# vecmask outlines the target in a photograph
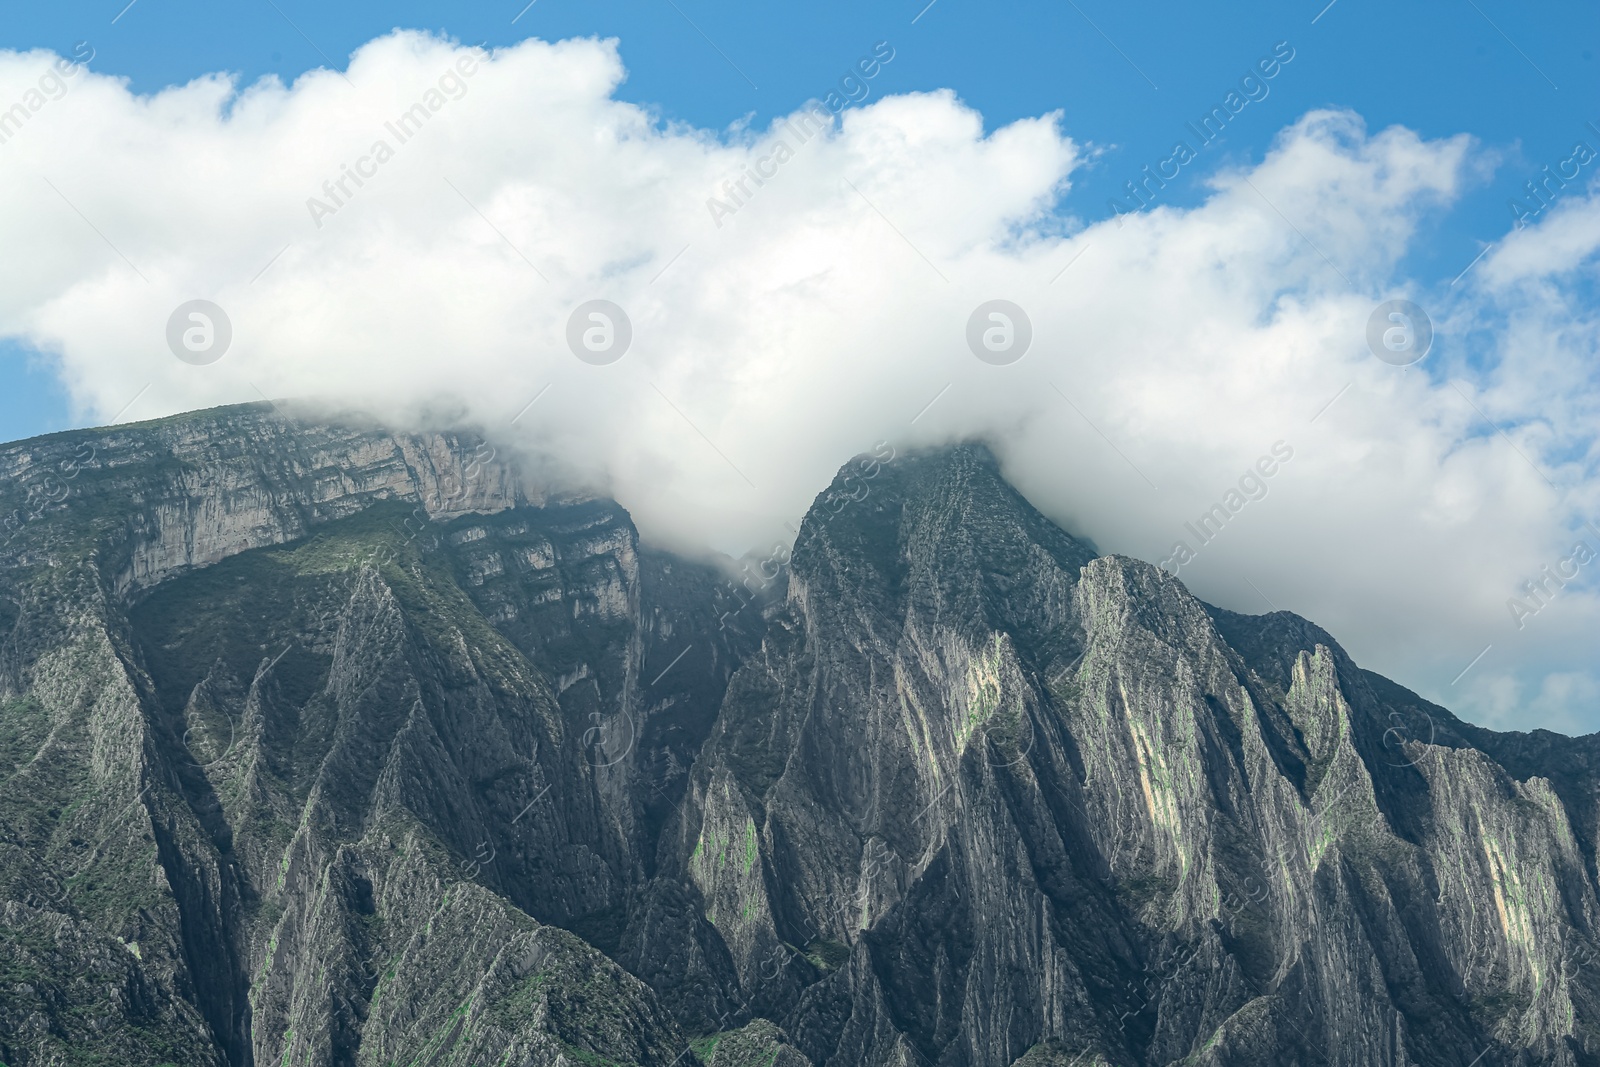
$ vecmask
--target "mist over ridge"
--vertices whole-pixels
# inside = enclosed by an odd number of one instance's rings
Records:
[[[1061,215],[1058,198],[1096,159],[1064,111],[991,129],[950,91],[820,101],[766,128],[692,129],[616,99],[625,44],[584,38],[482,51],[424,33],[399,31],[364,45],[347,68],[243,86],[220,74],[144,97],[85,67],[3,146],[15,164],[71,176],[23,186],[0,208],[7,231],[48,254],[7,266],[0,330],[47,352],[89,421],[138,419],[220,403],[295,396],[421,428],[449,409],[497,442],[621,500],[651,541],[691,552],[744,550],[781,541],[841,462],[884,441],[901,450],[979,437],[991,442],[1008,475],[1041,509],[1110,550],[1161,563],[1189,544],[1183,579],[1210,600],[1245,612],[1289,607],[1338,631],[1361,660],[1488,724],[1593,729],[1600,693],[1586,636],[1600,618],[1586,570],[1532,617],[1512,608],[1600,514],[1589,466],[1596,397],[1582,369],[1597,333],[1585,290],[1597,202],[1577,186],[1499,242],[1459,282],[1406,278],[1401,265],[1416,241],[1491,165],[1466,135],[1428,140],[1400,126],[1372,131],[1351,111],[1315,110],[1282,131],[1270,153],[1213,176],[1204,203],[1088,220]],[[1426,361],[1406,369],[1373,358],[1366,329],[1377,304],[1402,296],[1426,307],[1437,335]],[[1202,550],[1186,531],[1277,440],[1295,449],[1294,463]],[[202,366],[174,359],[168,339],[175,310],[196,299],[221,307],[232,329],[226,354]],[[1031,340],[1022,358],[998,365],[974,356],[968,320],[995,299],[1024,310]],[[626,314],[629,344],[613,362],[581,358],[595,300]],[[59,56],[0,53],[4,78],[33,85]],[[756,166],[765,176],[730,216],[705,207]],[[116,241],[56,226],[62,195]],[[818,107],[832,124],[800,144],[790,130],[814,127]],[[104,162],[132,139],[151,148]]]

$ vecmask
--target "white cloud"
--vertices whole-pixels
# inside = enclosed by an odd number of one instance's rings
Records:
[[[1012,478],[1044,510],[1110,549],[1160,561],[1182,537],[1199,549],[1180,576],[1202,596],[1243,611],[1291,607],[1335,632],[1360,662],[1497,726],[1600,727],[1591,638],[1600,604],[1579,579],[1518,631],[1505,601],[1569,547],[1582,518],[1600,519],[1593,469],[1597,332],[1592,302],[1600,200],[1575,189],[1531,227],[1507,237],[1458,286],[1414,284],[1396,272],[1429,217],[1448,207],[1484,161],[1467,137],[1429,141],[1399,127],[1373,133],[1349,112],[1314,112],[1286,130],[1258,166],[1217,175],[1207,201],[1070,230],[1055,206],[1085,155],[1054,115],[983,132],[982,119],[947,92],[893,96],[844,113],[841,128],[800,141],[793,121],[720,133],[673,125],[611,96],[625,73],[613,41],[524,42],[460,71],[468,50],[423,34],[398,33],[364,46],[347,70],[240,88],[221,75],[141,98],[116,79],[81,71],[0,146],[0,233],[13,253],[0,262],[0,331],[59,354],[59,371],[88,416],[111,418],[149,384],[128,419],[271,395],[323,398],[401,420],[449,409],[610,489],[657,542],[737,550],[784,533],[841,462],[883,437],[904,448],[980,433],[996,440]],[[1366,350],[1367,316],[1391,296],[1424,304],[1439,332],[1427,361],[1402,371]],[[1012,366],[985,365],[966,348],[967,316],[990,298],[1019,303],[1034,323],[1033,348]],[[609,367],[580,363],[564,340],[572,309],[597,297],[623,305],[634,324],[632,349]],[[235,336],[224,359],[200,368],[175,359],[164,340],[168,315],[194,297],[226,308]],[[1184,530],[1280,439],[1295,454],[1206,546]],[[20,99],[55,57],[0,52],[0,105]],[[779,144],[734,213],[708,208]],[[405,142],[388,127],[419,102],[438,106]],[[1453,687],[1450,680],[1487,644],[1492,650]]]

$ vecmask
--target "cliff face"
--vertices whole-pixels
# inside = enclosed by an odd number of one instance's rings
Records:
[[[748,568],[740,586],[706,566],[643,549],[625,512],[609,501],[548,491],[473,438],[301,424],[259,405],[0,447],[0,1063],[41,1064],[791,1065],[1580,1064],[1600,1062],[1595,844],[1600,754],[1593,740],[1484,732],[1353,664],[1328,634],[1289,613],[1245,617],[1208,607],[1151,565],[1095,553],[1032,510],[977,447],[850,465],[804,520],[788,567]]]

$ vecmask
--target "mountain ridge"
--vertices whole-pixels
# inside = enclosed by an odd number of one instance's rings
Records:
[[[981,444],[851,461],[811,506],[771,592],[732,613],[724,571],[643,546],[625,510],[604,498],[538,483],[471,434],[320,426],[250,405],[0,446],[0,872],[0,1060],[8,1064],[502,1063],[1159,1064],[1595,1062],[1597,737],[1499,733],[1471,725],[1353,663],[1328,633],[1289,612],[1247,617],[1202,603],[1159,567],[1094,550],[1028,505]]]

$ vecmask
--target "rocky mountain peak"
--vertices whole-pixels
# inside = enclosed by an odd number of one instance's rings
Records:
[[[1582,1064],[1596,1062],[1597,774],[1592,740],[1490,733],[1357,666],[1328,633],[1289,612],[1246,617],[1205,604],[1155,565],[1094,550],[1028,505],[981,444],[849,461],[804,517],[788,567],[753,596],[715,569],[646,548],[620,504],[539,484],[472,434],[318,424],[253,404],[136,426],[55,435],[0,448],[0,500],[10,516],[0,569],[0,1063],[23,1067],[84,1061],[248,1067],[258,1063],[864,1065]]]

